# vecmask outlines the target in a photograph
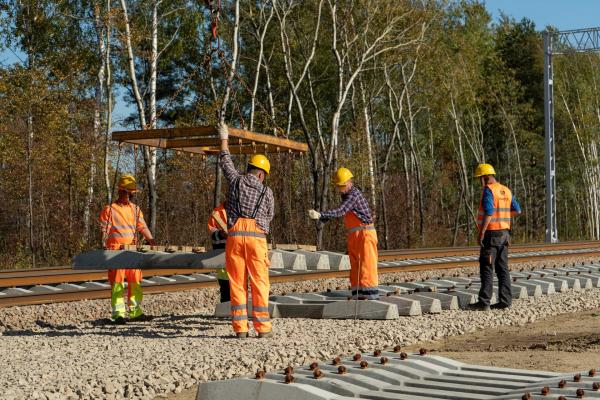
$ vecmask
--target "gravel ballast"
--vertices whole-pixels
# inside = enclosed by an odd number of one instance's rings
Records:
[[[444,311],[440,314],[380,321],[289,319],[275,319],[273,323],[276,336],[271,339],[250,338],[244,341],[233,339],[230,321],[211,317],[219,294],[216,288],[147,296],[144,303],[145,312],[158,316],[151,322],[114,326],[107,323],[106,318],[109,314],[109,300],[100,300],[0,309],[0,361],[4,367],[0,371],[0,399],[152,399],[192,387],[199,381],[228,378],[252,374],[259,368],[281,369],[290,364],[305,364],[317,360],[329,360],[337,355],[426,341],[502,325],[522,325],[552,315],[600,308],[600,289],[556,294],[536,299],[517,300],[511,309],[484,313],[461,311]],[[310,282],[273,284],[271,289],[274,294],[332,289],[348,286],[347,279],[330,279]],[[475,268],[461,268],[453,270],[387,274],[381,277],[381,282],[411,280],[435,276],[474,273]],[[513,269],[537,267],[547,263],[513,263]],[[569,262],[582,262],[584,258],[569,258]],[[554,261],[547,265],[563,265]]]

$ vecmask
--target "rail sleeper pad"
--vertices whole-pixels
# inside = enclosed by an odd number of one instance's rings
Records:
[[[288,296],[282,302],[269,300],[269,310],[271,318],[302,318],[325,319],[350,319],[354,318],[361,319],[382,320],[399,319],[399,311],[397,305],[392,303],[381,301],[324,300],[320,299],[305,299]],[[231,302],[225,302],[215,305],[215,317],[228,318],[231,316]],[[247,314],[251,316],[252,309],[251,298],[248,302]],[[273,296],[276,298],[281,296]]]
[[[600,392],[592,390],[593,379],[582,372],[580,382],[574,382],[575,373],[570,374],[480,366],[461,363],[448,358],[429,355],[409,354],[406,359],[401,359],[398,353],[384,352],[376,357],[371,354],[363,353],[357,361],[352,357],[342,358],[341,363],[345,370],[340,373],[340,366],[327,362],[318,364],[319,378],[315,378],[315,372],[306,366],[296,367],[291,374],[293,381],[287,384],[283,371],[268,371],[262,379],[247,377],[200,383],[196,400],[223,400],[237,398],[253,400],[295,399],[338,400],[357,398],[377,400],[430,399],[476,400],[494,399],[519,400],[528,392],[534,399],[557,398],[561,395],[571,398],[578,398],[577,389],[585,390],[585,398],[600,398]],[[540,393],[545,386],[550,387],[550,393],[545,397]],[[569,383],[563,388],[559,388],[558,384],[563,379]]]

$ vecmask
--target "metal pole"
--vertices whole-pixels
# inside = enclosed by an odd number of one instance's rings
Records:
[[[554,131],[553,83],[552,46],[552,34],[546,30],[543,35],[544,39],[544,101],[545,137],[545,156],[546,190],[546,242],[551,243],[557,243],[558,239],[556,210],[555,152]]]

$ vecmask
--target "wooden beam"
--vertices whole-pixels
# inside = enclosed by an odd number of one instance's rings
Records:
[[[293,150],[284,148],[280,148],[272,146],[258,144],[254,146],[245,145],[241,146],[229,146],[229,151],[232,156],[243,154],[275,154],[279,153],[283,154],[288,153],[293,153]],[[221,150],[217,148],[208,148],[204,151],[209,154],[218,154]]]
[[[165,148],[175,148],[198,147],[209,147],[220,146],[220,139],[216,138],[198,138],[196,139],[170,139],[166,140],[166,144]]]
[[[114,132],[112,136],[113,140],[132,143],[132,141],[158,139],[168,139],[186,140],[199,139],[195,146],[204,145],[202,139],[213,144],[214,140],[218,140],[218,133],[216,128],[212,126],[203,126],[199,127],[171,128]],[[298,152],[308,152],[308,146],[304,143],[278,137],[271,135],[261,134],[237,128],[229,128],[231,145],[240,139],[243,145],[248,142],[258,144],[273,146],[281,151],[291,150]],[[166,145],[155,146],[162,147]],[[219,147],[216,143],[214,146]]]
[[[290,140],[285,138],[280,138],[272,135],[268,135],[256,133],[249,131],[236,128],[229,128],[230,136],[236,137],[244,139],[258,143],[262,143],[271,145],[276,146],[282,148],[286,148],[302,152],[308,152],[308,145],[304,143],[299,142]]]
[[[126,143],[140,145],[154,147],[164,147],[167,142],[167,139],[135,139],[137,140],[132,140],[122,141]]]
[[[218,133],[215,127],[211,126],[202,126],[198,127],[172,128],[166,128],[142,130],[120,131],[113,132],[112,139],[118,141],[122,141],[140,139],[168,139],[199,136],[218,136]]]
[[[175,141],[165,139],[161,141],[167,145],[155,146],[153,141],[158,141],[158,139],[149,139],[147,140],[128,140],[121,143],[124,143],[140,145],[144,145],[177,151],[198,154],[216,154],[220,153],[220,148],[217,146],[198,146],[204,142],[200,139],[186,139]],[[270,146],[262,144],[243,144],[241,145],[230,145],[229,148],[231,154],[235,156],[237,154],[255,154],[260,153],[267,154],[290,153],[295,151],[285,148],[281,148],[274,146]]]

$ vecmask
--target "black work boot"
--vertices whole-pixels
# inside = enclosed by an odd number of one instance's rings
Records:
[[[248,332],[238,332],[237,334],[236,332],[236,337],[239,339],[247,339],[248,337]]]
[[[478,302],[468,306],[468,309],[472,311],[490,311],[490,306],[484,303]]]
[[[111,322],[116,325],[125,325],[126,323],[126,321],[124,317],[120,316],[113,319],[112,318]]]
[[[503,309],[507,309],[511,307],[511,305],[503,303],[498,302],[490,306],[491,309],[499,310]]]

